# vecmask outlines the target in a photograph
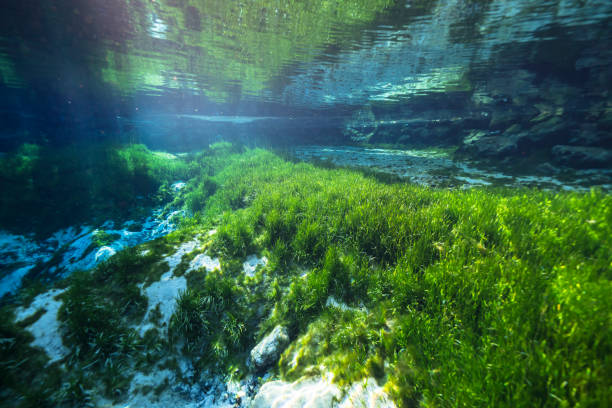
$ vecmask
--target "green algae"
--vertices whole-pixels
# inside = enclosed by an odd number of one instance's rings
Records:
[[[92,237],[93,244],[97,246],[98,247],[107,245],[120,238],[120,235],[116,233],[112,234],[110,234],[103,230],[98,230],[96,231],[95,231]]]

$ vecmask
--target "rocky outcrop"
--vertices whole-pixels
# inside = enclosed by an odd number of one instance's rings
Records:
[[[285,347],[289,344],[289,336],[286,328],[282,326],[276,326],[271,333],[270,333],[255,346],[251,351],[248,364],[254,371],[262,371],[276,363]]]
[[[107,221],[97,229],[86,226],[77,228],[71,227],[55,232],[52,236],[42,242],[0,231],[0,266],[6,273],[0,278],[0,297],[15,291],[21,286],[21,281],[36,265],[40,266],[38,273],[48,279],[54,279],[67,276],[77,270],[88,270],[109,259],[122,249],[150,241],[170,233],[175,230],[179,219],[184,215],[183,211],[164,212],[161,208],[153,211],[152,215],[138,222],[129,220],[121,225],[115,225],[115,221]],[[114,238],[105,245],[100,246],[96,243],[95,235],[101,231]],[[176,263],[180,262],[181,253]]]
[[[578,168],[595,168],[610,167],[612,164],[612,151],[603,148],[582,146],[557,145],[552,148],[552,153],[555,160],[558,163],[569,167]]]

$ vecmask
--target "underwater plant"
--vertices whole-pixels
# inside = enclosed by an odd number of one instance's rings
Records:
[[[468,405],[528,405],[552,400],[588,404],[607,399],[606,355],[609,344],[609,294],[612,203],[609,195],[595,189],[586,193],[512,189],[439,190],[404,184],[386,184],[351,171],[284,162],[267,151],[252,150],[226,168],[213,200],[238,194],[250,198],[246,207],[222,217],[215,242],[222,257],[242,257],[254,243],[270,250],[272,271],[284,284],[269,297],[275,302],[269,321],[260,326],[270,328],[277,323],[288,324],[293,339],[304,337],[312,324],[320,324],[314,331],[329,332],[330,296],[350,307],[370,309],[385,319],[365,323],[371,334],[328,341],[335,346],[322,352],[313,344],[315,357],[307,359],[307,366],[328,366],[342,378],[354,380],[370,374],[385,379],[386,387],[400,406],[411,406],[418,401],[450,405],[450,397]],[[356,350],[366,350],[355,369],[335,362],[334,358],[345,360]],[[349,327],[364,317],[354,311],[342,325]],[[312,267],[303,277],[299,265]]]
[[[202,152],[207,165],[189,181],[181,198],[183,205],[202,197],[201,182],[208,180],[217,187],[207,192],[204,207],[183,223],[180,230],[139,247],[127,248],[89,272],[76,273],[64,281],[60,317],[71,364],[63,386],[42,375],[39,400],[87,403],[96,392],[118,401],[125,397],[135,372],[162,365],[181,374],[174,356],[192,360],[196,373],[213,372],[239,379],[250,371],[245,363],[251,349],[276,326],[285,326],[291,342],[272,371],[286,381],[332,374],[336,383],[344,387],[374,377],[399,407],[423,405],[547,406],[566,405],[596,406],[610,398],[609,356],[611,331],[612,197],[597,189],[586,192],[557,192],[525,189],[487,188],[464,190],[438,189],[385,181],[357,171],[290,162],[261,149],[238,151],[227,148]],[[200,243],[173,263],[174,277],[186,280],[186,290],[179,294],[167,329],[157,326],[163,317],[159,307],[148,314],[149,329],[140,336],[132,326],[142,323],[149,302],[142,290],[169,272],[168,256],[196,236]],[[30,353],[28,336],[7,319],[3,347],[7,347],[3,361],[13,361],[6,353]],[[221,270],[191,269],[191,260],[206,249],[220,257]],[[258,253],[270,258],[266,266],[247,276],[241,266],[247,256]],[[18,386],[24,377],[9,364],[2,367],[12,385],[3,398],[27,392]],[[29,361],[32,370],[41,367]]]
[[[205,277],[190,279],[190,287],[178,296],[177,309],[171,319],[169,327],[169,338],[172,343],[181,345],[185,353],[194,357],[202,364],[226,365],[237,361],[238,355],[246,352],[249,340],[246,328],[251,314],[246,303],[246,295],[243,288],[237,285],[234,279],[225,276],[219,271],[207,272]]]

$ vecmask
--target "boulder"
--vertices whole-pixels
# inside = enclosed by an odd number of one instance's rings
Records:
[[[279,325],[274,328],[272,332],[262,339],[251,351],[248,365],[256,371],[260,371],[265,369],[277,362],[283,350],[289,343],[289,338],[287,330],[285,327]]]
[[[561,145],[557,145],[552,148],[552,155],[557,163],[570,167],[577,168],[593,168],[612,167],[612,150],[596,147],[577,146]]]

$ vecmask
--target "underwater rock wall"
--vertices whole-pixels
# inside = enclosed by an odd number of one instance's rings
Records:
[[[608,27],[612,18],[612,6],[606,1],[583,2],[565,1],[520,1],[471,2],[467,1],[441,2],[395,31],[389,29],[372,32],[370,46],[342,52],[333,62],[316,62],[295,76],[284,92],[286,102],[319,106],[354,105],[354,113],[347,117],[341,130],[347,142],[394,143],[412,146],[458,146],[458,156],[494,160],[531,156],[563,166],[582,168],[610,167],[609,153],[612,146],[612,101],[608,86],[612,81],[612,38]]]

